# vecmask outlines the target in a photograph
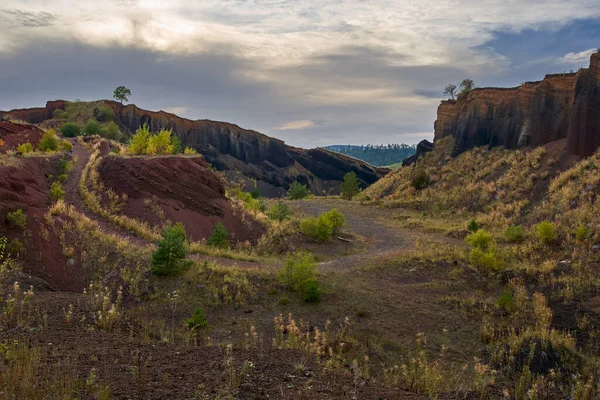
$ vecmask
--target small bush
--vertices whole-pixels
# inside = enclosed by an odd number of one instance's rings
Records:
[[[346,173],[340,186],[340,194],[341,198],[348,200],[352,200],[352,198],[356,196],[360,191],[359,183],[356,175],[354,171]]]
[[[198,154],[197,150],[193,148],[189,147],[186,147],[183,153],[187,155],[191,155]]]
[[[303,284],[302,293],[304,302],[313,303],[318,303],[321,299],[321,291],[319,283],[316,279],[312,279],[307,281]]]
[[[525,232],[523,227],[519,225],[514,225],[506,228],[504,232],[504,236],[506,241],[511,242],[522,242],[525,236]]]
[[[501,308],[507,311],[511,311],[514,307],[514,297],[512,291],[513,290],[507,289],[506,290],[505,289],[497,300],[497,305]]]
[[[290,207],[286,204],[282,202],[279,202],[270,207],[267,213],[268,217],[272,220],[279,221],[283,221],[289,219],[293,213]]]
[[[281,297],[278,302],[281,305],[285,305],[289,304],[289,299],[286,297]]]
[[[8,255],[16,259],[25,254],[25,246],[20,240],[15,238],[8,244],[7,249]]]
[[[225,249],[229,249],[230,243],[228,239],[228,232],[226,228],[222,222],[217,222],[212,233],[207,241],[207,245],[218,248]]]
[[[191,318],[189,318],[186,322],[187,327],[191,330],[197,329],[205,327],[208,323],[206,317],[204,313],[201,308],[196,308]]]
[[[65,110],[57,109],[53,111],[53,116],[52,114],[53,119],[64,119],[68,118],[68,114]]]
[[[492,243],[492,235],[488,232],[484,230],[479,230],[472,233],[465,238],[465,241],[475,248],[485,251],[489,249]]]
[[[159,275],[173,275],[183,270],[189,264],[185,262],[187,251],[186,245],[187,237],[185,229],[181,222],[175,225],[167,228],[163,231],[162,239],[157,242],[158,247],[156,251],[152,253],[152,262],[151,269],[154,274]]]
[[[50,192],[50,196],[53,201],[56,201],[64,198],[65,194],[65,191],[64,191],[60,182],[56,181],[51,184]]]
[[[104,122],[110,121],[113,117],[113,110],[106,106],[100,106],[95,116],[97,120],[97,121]]]
[[[346,219],[343,213],[335,208],[323,214],[326,219],[331,223],[332,229],[332,234],[337,234],[346,223]]]
[[[556,231],[554,226],[551,222],[547,221],[543,221],[536,225],[535,228],[538,239],[544,244],[549,245],[555,242],[557,238]]]
[[[253,199],[259,199],[261,196],[260,190],[256,187],[250,192],[250,193]]]
[[[469,261],[481,269],[488,271],[497,272],[501,270],[504,263],[502,259],[497,252],[495,246],[491,246],[486,250],[476,247],[472,249],[469,255]]]
[[[119,128],[117,124],[113,121],[110,121],[104,130],[102,130],[101,134],[104,138],[114,140],[118,139],[121,133]]]
[[[307,186],[302,184],[298,181],[294,181],[290,186],[290,187],[288,191],[288,197],[293,200],[295,200],[302,199],[307,197],[309,193]]]
[[[69,152],[71,151],[73,146],[72,145],[71,143],[65,140],[61,140],[59,144],[60,151]]]
[[[429,185],[430,181],[429,177],[424,169],[417,169],[413,174],[411,182],[412,185],[415,189],[420,190],[424,188]]]
[[[471,220],[467,227],[467,230],[471,232],[476,232],[478,231],[480,227],[477,221],[473,219],[474,220]]]
[[[60,128],[60,130],[63,136],[68,137],[75,137],[81,134],[81,129],[79,125],[73,122],[65,122]]]
[[[8,213],[6,217],[8,223],[11,227],[16,228],[25,229],[27,221],[27,217],[26,215],[21,208],[20,208],[16,210]]]
[[[38,149],[43,152],[56,151],[59,145],[59,140],[54,131],[55,130],[49,130],[43,134],[38,145]]]
[[[136,130],[136,132],[131,139],[130,143],[128,147],[128,151],[130,154],[139,155],[146,153],[146,149],[148,145],[148,140],[151,134],[147,125],[148,124],[144,124],[144,125]]]
[[[326,217],[322,214],[317,218],[313,217],[309,217],[301,221],[300,228],[301,232],[306,236],[310,237],[317,242],[325,242],[329,240],[333,234],[333,227],[331,221]]]
[[[21,155],[29,154],[30,153],[34,151],[34,149],[31,143],[27,142],[27,143],[22,144],[17,147],[17,153]]]
[[[86,135],[99,135],[101,132],[102,128],[99,122],[95,120],[91,119],[89,119],[85,125],[83,129],[83,130]]]
[[[589,231],[588,227],[584,224],[582,224],[576,229],[575,234],[576,239],[580,241],[583,241],[587,239],[589,235]]]

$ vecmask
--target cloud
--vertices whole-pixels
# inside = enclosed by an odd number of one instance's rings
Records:
[[[591,56],[594,52],[599,51],[595,48],[587,50],[580,52],[574,53],[574,52],[566,54],[558,59],[559,63],[571,65],[587,65]]]
[[[299,130],[314,126],[314,122],[310,120],[300,120],[296,121],[292,121],[279,126],[273,129],[276,130]]]
[[[19,10],[6,10],[1,12],[6,17],[12,20],[15,26],[30,27],[47,27],[53,25],[56,21],[56,16],[50,13],[46,12],[31,12]]]

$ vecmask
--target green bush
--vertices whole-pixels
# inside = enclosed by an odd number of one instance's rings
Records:
[[[513,225],[508,227],[507,227],[504,232],[504,236],[506,241],[511,242],[520,242],[524,240],[525,234],[524,228],[520,225]]]
[[[185,259],[187,252],[186,244],[187,238],[186,232],[184,227],[181,223],[168,227],[163,231],[162,239],[157,242],[158,249],[152,253],[152,262],[151,269],[154,274],[159,275],[172,275],[182,271],[188,264]]]
[[[418,169],[413,172],[411,183],[412,185],[415,189],[420,190],[424,188],[429,185],[430,181],[429,177],[424,169]]]
[[[189,147],[186,147],[183,152],[183,154],[189,155],[193,155],[198,154],[197,150],[193,148]]]
[[[151,134],[147,124],[144,124],[143,126],[137,129],[130,142],[128,148],[128,152],[132,154],[137,155],[145,154],[148,145],[148,141]]]
[[[34,151],[34,149],[31,143],[27,142],[27,143],[22,144],[17,147],[17,153],[21,155],[29,154],[30,153]]]
[[[106,106],[100,106],[95,116],[97,120],[97,121],[104,122],[110,121],[113,117],[113,110]]]
[[[250,192],[250,193],[253,199],[259,199],[261,196],[260,190],[256,187]]]
[[[333,227],[331,222],[326,216],[322,214],[318,218],[314,217],[309,217],[301,221],[300,228],[301,232],[306,236],[310,237],[317,242],[325,242],[329,240],[333,234]]]
[[[492,235],[488,232],[482,229],[468,235],[465,239],[465,241],[475,248],[480,249],[484,251],[488,250],[492,244]]]
[[[205,327],[208,323],[206,317],[204,313],[201,308],[196,308],[191,318],[189,318],[186,322],[187,327],[191,330],[192,330]]]
[[[68,113],[64,110],[59,109],[55,109],[52,115],[53,119],[64,119],[68,118]]]
[[[16,239],[11,240],[7,247],[7,251],[9,256],[16,259],[24,255],[25,253],[25,247],[23,243],[18,239],[14,238]]]
[[[266,210],[266,206],[264,204],[261,199],[254,197],[251,192],[244,192],[241,190],[237,190],[234,195],[244,203],[244,208],[247,210],[251,210],[257,212],[263,212]]]
[[[43,134],[38,145],[38,149],[43,152],[56,151],[59,145],[59,140],[54,131],[51,129]]]
[[[476,232],[478,231],[480,227],[477,221],[473,219],[474,220],[471,220],[467,227],[467,230],[471,232]]]
[[[64,191],[60,182],[56,181],[51,184],[50,192],[50,196],[53,201],[56,201],[64,198],[65,194],[65,191]]]
[[[512,290],[509,289],[505,289],[497,300],[497,305],[501,308],[507,311],[511,311],[514,307],[514,298]]]
[[[208,239],[206,243],[210,246],[223,249],[227,249],[230,247],[230,243],[228,239],[228,232],[226,228],[222,222],[217,222],[212,233]]]
[[[556,231],[554,226],[551,222],[547,221],[543,221],[536,225],[535,228],[538,239],[544,244],[549,245],[555,242],[557,238]]]
[[[59,147],[61,151],[65,152],[69,152],[71,151],[73,146],[72,145],[69,141],[63,140],[61,140],[59,144]]]
[[[286,285],[289,289],[302,293],[304,300],[308,302],[318,302],[321,297],[321,293],[317,278],[316,268],[317,264],[311,253],[305,252],[298,252],[287,255],[285,264],[281,270],[278,277],[281,282]]]
[[[16,228],[25,229],[27,221],[27,217],[26,215],[21,208],[20,208],[8,213],[6,217],[8,223],[11,227]]]
[[[281,305],[285,305],[289,304],[289,299],[286,297],[281,297],[278,302]]]
[[[346,219],[343,213],[342,213],[337,209],[335,208],[326,213],[322,214],[328,219],[331,224],[332,228],[332,234],[337,234],[346,223]]]
[[[85,125],[83,129],[83,130],[86,135],[99,135],[101,132],[102,128],[99,122],[95,120],[91,119],[89,119]]]
[[[340,186],[340,194],[341,198],[348,200],[352,200],[352,198],[356,196],[360,191],[359,183],[356,175],[354,171],[346,173]]]
[[[588,227],[584,224],[582,224],[576,229],[575,234],[576,239],[580,241],[583,241],[587,239],[589,235],[589,231]]]
[[[113,140],[117,140],[121,133],[119,128],[117,124],[113,121],[110,121],[106,127],[106,128],[102,130],[101,134],[104,138]]]
[[[63,136],[68,137],[75,137],[81,134],[81,129],[79,125],[73,122],[65,122],[60,128],[60,130]]]
[[[267,213],[268,216],[271,220],[282,221],[289,219],[293,213],[290,207],[286,204],[282,202],[279,202],[270,207]]]
[[[295,200],[302,199],[307,197],[309,193],[307,186],[302,184],[298,181],[294,181],[290,186],[290,187],[288,191],[288,197],[293,200]]]
[[[504,264],[503,260],[499,255],[496,250],[496,246],[491,246],[486,250],[476,247],[472,249],[469,255],[469,261],[478,267],[483,270],[497,272],[501,270]]]

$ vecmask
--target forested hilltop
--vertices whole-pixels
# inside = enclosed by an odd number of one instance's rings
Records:
[[[416,151],[416,145],[399,144],[377,145],[367,144],[369,145],[337,145],[325,146],[324,148],[328,150],[344,154],[363,161],[375,166],[385,166],[399,163],[406,158],[412,156]]]

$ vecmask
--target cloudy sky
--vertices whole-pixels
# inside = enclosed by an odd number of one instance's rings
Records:
[[[514,86],[528,80],[540,80],[544,74],[587,67],[590,55],[600,44],[600,0],[168,0],[0,0],[0,109],[40,106],[50,99],[87,100],[110,98],[116,85],[125,85],[133,91],[132,102],[143,108],[170,111],[189,118],[227,121],[280,138],[295,146],[312,147],[330,144],[415,143],[424,138],[431,139],[436,112],[444,86],[470,76],[478,86]]]

